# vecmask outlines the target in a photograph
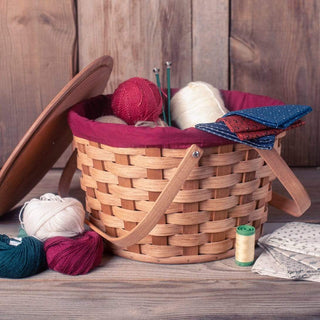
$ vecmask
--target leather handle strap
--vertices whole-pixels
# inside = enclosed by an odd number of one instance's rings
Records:
[[[283,159],[275,149],[270,150],[266,150],[256,149],[257,151],[271,169],[281,183],[288,192],[293,199],[290,199],[286,197],[275,192],[272,193],[272,199],[270,203],[273,206],[293,216],[298,217],[302,215],[311,205],[311,201],[305,189],[301,183]]]

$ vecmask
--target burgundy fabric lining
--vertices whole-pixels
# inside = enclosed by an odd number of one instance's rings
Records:
[[[158,127],[154,128],[144,127],[136,127],[128,125],[95,122],[94,120],[100,116],[112,114],[111,106],[111,95],[101,95],[81,102],[72,107],[68,115],[68,122],[73,134],[78,137],[93,141],[114,147],[132,148],[145,147],[156,147],[180,149],[184,149],[196,143],[199,147],[206,147],[230,144],[230,141],[221,137],[204,132],[194,128],[190,128],[183,130],[173,127]],[[236,91],[230,91],[220,90],[225,103],[226,108],[231,111],[264,106],[270,106],[283,105],[283,102],[269,97]],[[179,90],[173,89],[172,96]]]

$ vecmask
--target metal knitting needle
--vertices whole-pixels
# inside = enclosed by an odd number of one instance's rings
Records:
[[[171,76],[171,68],[172,62],[170,61],[168,61],[164,64],[166,65],[167,75],[167,90],[168,108],[168,125],[171,126],[171,112],[170,108],[171,92],[171,82],[170,84]]]
[[[160,79],[159,75],[160,69],[155,67],[154,69],[153,67],[153,72],[155,75],[158,88],[161,98],[162,98],[162,93],[161,88]],[[163,119],[166,123],[166,117],[164,108],[164,104],[162,102],[162,109]]]

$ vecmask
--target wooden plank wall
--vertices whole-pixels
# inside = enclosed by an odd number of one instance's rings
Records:
[[[307,126],[291,131],[285,141],[283,152],[284,157],[290,165],[303,166],[320,166],[320,154],[319,150],[320,134],[319,124],[320,118],[320,111],[319,107],[320,99],[320,2],[316,0],[303,1],[299,0],[237,0],[231,2],[231,24],[230,51],[231,73],[230,84],[232,89],[251,92],[277,98],[287,103],[298,104],[306,104],[312,106],[314,110],[307,118]]]
[[[21,1],[0,0],[0,166],[2,165],[18,142],[44,108],[57,93],[69,80],[75,72],[76,44],[76,19],[74,3],[72,0],[54,1],[56,0],[36,1],[31,0]]]
[[[163,71],[165,61],[172,60],[172,86],[179,87],[185,85],[193,79],[203,79],[223,88],[228,88],[228,14],[229,16],[228,1],[220,0],[156,0],[120,0],[93,0],[89,2],[85,0],[78,0],[79,49],[79,59],[80,69],[99,56],[107,53],[115,59],[115,65],[107,88],[107,92],[112,92],[120,82],[134,76],[139,76],[154,80],[152,69],[158,67]],[[161,75],[162,83],[165,83],[164,71]],[[216,15],[216,19],[212,19],[211,13]],[[220,29],[211,33],[206,31]]]
[[[139,76],[154,80],[152,68],[156,66],[163,70],[165,60],[173,61],[172,86],[180,87],[192,80],[202,80],[224,89],[232,89],[267,95],[292,103],[310,104],[314,109],[313,114],[307,118],[307,126],[289,134],[284,147],[284,156],[290,165],[305,166],[320,166],[320,154],[317,150],[320,132],[318,125],[320,112],[317,105],[320,100],[318,92],[320,43],[319,23],[320,5],[317,0],[302,1],[298,0],[130,0],[69,0],[53,1],[20,0],[18,6],[15,0],[0,0],[0,73],[0,166],[4,163],[19,140],[46,105],[74,74],[94,59],[104,54],[114,57],[114,69],[105,92],[112,92],[119,83],[133,76]],[[64,165],[64,158],[57,165]],[[161,72],[162,83],[166,82]]]

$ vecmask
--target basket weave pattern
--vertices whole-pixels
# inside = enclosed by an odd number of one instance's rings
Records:
[[[256,228],[256,238],[260,237],[263,224],[267,221],[268,203],[271,199],[271,183],[275,178],[271,170],[254,149],[241,144],[229,144],[205,149],[198,166],[192,170],[187,179],[165,213],[151,232],[137,243],[125,249],[117,250],[119,255],[142,261],[164,263],[185,263],[211,261],[225,258],[234,255],[235,230],[238,225],[249,224]],[[99,228],[101,232],[113,237],[120,237],[131,231],[148,214],[157,198],[173,175],[186,152],[184,149],[146,148],[116,148],[90,141],[82,138],[74,137],[74,147],[78,150],[77,165],[82,172],[80,181],[81,187],[86,193],[86,206],[90,222]],[[275,149],[280,153],[280,139],[276,139]]]

